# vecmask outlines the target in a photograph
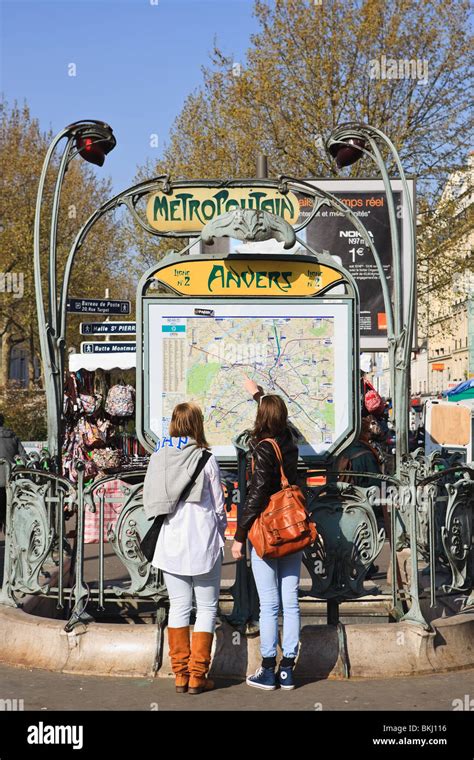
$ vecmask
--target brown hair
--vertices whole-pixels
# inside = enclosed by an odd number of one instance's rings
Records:
[[[274,437],[280,435],[287,428],[288,411],[285,403],[281,397],[277,395],[266,395],[261,398],[258,409],[254,427],[252,433],[254,440],[259,441],[267,437]]]
[[[181,437],[188,436],[193,437],[199,447],[204,448],[210,447],[205,437],[202,411],[198,405],[192,402],[184,402],[176,406],[173,410],[169,430],[170,437]]]
[[[377,418],[373,415],[367,415],[361,418],[361,425],[359,439],[365,442],[368,442],[384,440],[384,434]]]

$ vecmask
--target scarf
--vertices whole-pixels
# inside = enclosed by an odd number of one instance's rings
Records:
[[[171,514],[175,509],[184,490],[188,486],[204,451],[191,437],[164,437],[157,440],[157,447],[150,459],[144,482],[143,493],[144,509],[146,516],[150,519],[162,514]],[[204,472],[201,470],[186,499],[191,502],[197,502],[201,501],[204,482]]]

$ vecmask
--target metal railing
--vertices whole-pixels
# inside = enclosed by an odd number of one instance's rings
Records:
[[[428,458],[418,451],[404,459],[400,477],[348,472],[348,476],[379,481],[380,485],[366,488],[337,480],[339,473],[325,469],[326,485],[307,488],[309,510],[318,527],[318,539],[304,554],[304,563],[312,580],[309,595],[328,602],[328,622],[338,623],[341,602],[367,596],[364,584],[368,570],[379,554],[387,535],[391,546],[393,619],[431,628],[422,612],[420,600],[428,598],[420,581],[420,562],[425,564],[424,573],[429,575],[429,604],[434,609],[440,594],[463,595],[462,610],[474,610],[474,559],[473,536],[474,467],[436,453]],[[7,504],[3,584],[0,594],[0,603],[20,607],[25,595],[42,595],[56,600],[56,606],[67,617],[66,630],[94,619],[86,609],[102,612],[108,603],[126,599],[155,604],[163,617],[167,601],[167,593],[162,574],[147,561],[140,549],[140,541],[149,526],[142,505],[144,470],[134,470],[102,477],[89,484],[84,483],[84,464],[77,462],[78,484],[45,469],[48,461],[32,457],[26,466],[19,464],[12,468],[3,460],[7,476]],[[95,514],[98,537],[97,580],[91,583],[84,577],[86,513]],[[129,578],[111,585],[105,576],[105,535],[114,556],[119,559]],[[402,584],[398,570],[398,551],[410,547],[411,579]],[[243,607],[240,596],[238,615],[228,615],[230,622],[238,616],[240,624],[255,616],[255,607],[250,597]],[[234,600],[252,572],[246,562],[240,564],[233,589]],[[245,498],[245,461],[241,456],[237,477],[241,505]],[[72,547],[66,536],[66,524],[75,519],[76,530]],[[117,520],[106,522],[106,504],[116,506]],[[384,511],[386,529],[380,528],[374,510],[377,505]],[[55,583],[41,581],[41,575],[51,576],[51,565],[55,570]],[[111,496],[108,486],[114,481],[115,488]]]
[[[140,549],[140,539],[150,527],[142,508],[143,470],[129,471],[100,478],[89,484],[84,482],[84,462],[75,462],[78,475],[77,485],[49,470],[23,466],[10,467],[4,460],[0,461],[7,469],[7,502],[3,585],[0,594],[0,603],[20,607],[25,595],[42,595],[56,600],[56,608],[69,614],[65,630],[70,631],[76,624],[90,622],[94,618],[85,610],[89,603],[99,612],[105,610],[105,604],[125,599],[153,602],[160,608],[168,600],[162,573],[147,562]],[[97,584],[85,581],[85,532],[86,512],[98,515],[98,533]],[[112,585],[108,584],[105,571],[105,544],[99,538],[104,535],[129,577]],[[115,525],[107,524],[105,517],[105,502],[116,506],[118,517]],[[66,526],[71,517],[75,522],[72,546],[66,538]],[[54,585],[40,580],[40,575],[51,576],[51,565],[56,579]],[[112,496],[107,493],[107,486],[120,478],[120,484]]]

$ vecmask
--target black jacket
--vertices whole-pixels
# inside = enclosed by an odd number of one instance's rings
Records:
[[[12,465],[16,456],[26,456],[26,453],[20,441],[13,431],[5,427],[0,427],[0,459],[7,459]],[[6,482],[4,465],[0,465],[0,487],[5,487]]]
[[[246,540],[248,532],[257,516],[264,510],[268,503],[269,497],[281,489],[281,478],[279,465],[273,446],[269,442],[265,441],[256,445],[253,451],[254,471],[249,484],[245,505],[238,521],[238,526],[234,538],[238,541],[242,542]],[[288,427],[284,433],[275,439],[279,445],[282,453],[284,471],[291,485],[297,483],[298,448]]]

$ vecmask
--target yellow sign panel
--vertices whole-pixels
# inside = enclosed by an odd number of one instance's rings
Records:
[[[193,296],[311,296],[342,279],[341,273],[328,266],[287,259],[281,260],[249,260],[216,259],[212,260],[195,260],[166,266],[154,275],[154,277],[182,295]]]
[[[300,214],[300,207],[297,197],[292,193],[283,194],[271,187],[236,188],[190,187],[177,189],[170,193],[159,191],[151,195],[147,203],[146,214],[147,220],[151,227],[161,232],[200,232],[209,221],[224,213],[240,208],[266,211],[281,217],[291,225],[296,225]]]

